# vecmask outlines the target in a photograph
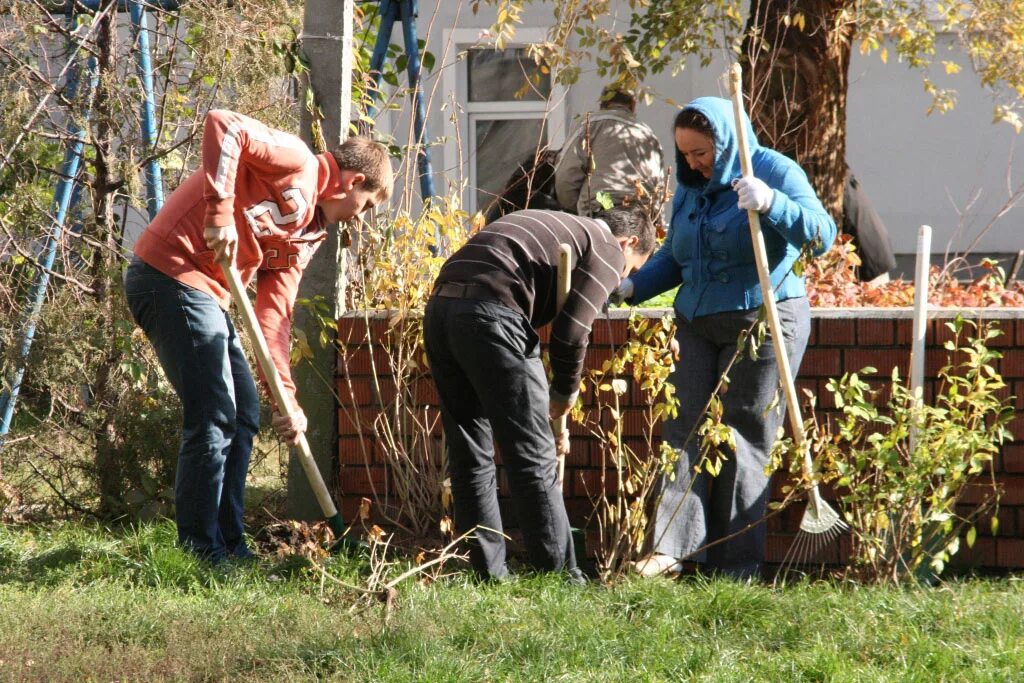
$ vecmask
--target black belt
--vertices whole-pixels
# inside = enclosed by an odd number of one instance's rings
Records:
[[[481,300],[485,301],[500,302],[498,297],[490,288],[483,285],[472,283],[462,283],[450,282],[436,285],[433,291],[433,295],[449,298],[459,298]]]

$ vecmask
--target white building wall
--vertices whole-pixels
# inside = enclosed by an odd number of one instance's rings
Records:
[[[959,103],[953,113],[926,115],[930,99],[922,87],[922,75],[891,59],[887,65],[875,56],[854,55],[850,72],[848,123],[848,160],[886,223],[896,252],[907,254],[915,249],[917,227],[925,222],[934,228],[933,251],[941,255],[949,242],[954,249],[966,247],[1007,201],[1007,168],[1015,182],[1024,182],[1024,152],[1014,159],[1011,152],[1017,136],[1008,124],[992,124],[992,103],[981,88],[965,57],[954,52],[951,57],[965,68],[958,76],[945,76],[940,65],[932,79],[960,90]],[[420,3],[419,33],[438,60],[433,73],[425,75],[425,87],[434,99],[428,122],[430,138],[448,137],[431,151],[438,193],[447,190],[443,174],[453,183],[468,171],[455,150],[468,144],[465,130],[458,141],[453,123],[453,100],[466,97],[453,70],[456,54],[466,48],[458,40],[475,39],[490,25],[494,14],[485,7],[475,16],[462,3],[428,0]],[[724,55],[704,69],[694,61],[675,77],[663,73],[647,82],[659,95],[650,106],[641,105],[637,114],[660,135],[668,163],[674,163],[671,123],[679,106],[702,94],[726,96],[719,79],[726,67]],[[595,108],[604,83],[591,64],[584,64],[582,77],[561,96],[552,114],[557,126],[571,126],[572,119]],[[1016,208],[1003,217],[979,240],[974,252],[1014,252],[1024,247],[1019,226],[1024,208]],[[545,34],[552,19],[550,6],[527,6],[519,34],[534,37]],[[412,106],[404,105],[385,119],[381,129],[395,131],[400,140],[411,127],[408,117]],[[626,19],[629,7],[623,1],[607,22]],[[941,38],[939,57],[947,60],[945,48],[953,43],[951,36]],[[954,207],[964,208],[977,196],[962,222]],[[397,26],[392,42],[401,43]],[[518,160],[509,158],[509,173]]]

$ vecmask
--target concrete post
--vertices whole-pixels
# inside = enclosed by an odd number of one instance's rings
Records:
[[[350,118],[353,16],[353,0],[305,0],[302,48],[310,63],[309,81],[323,114],[322,131],[328,149],[338,145],[347,135]],[[312,361],[303,361],[294,371],[299,401],[308,419],[309,427],[306,435],[314,458],[329,489],[333,489],[336,477],[337,433],[337,410],[333,389],[336,356],[333,343],[324,348],[319,345],[320,324],[305,308],[297,307],[294,318],[295,329],[304,331],[314,355]],[[327,239],[305,270],[298,296],[311,300],[321,295],[335,320],[344,310],[344,302],[347,250],[340,240],[338,226],[331,226]],[[322,516],[315,498],[297,458],[291,458],[288,473],[287,509],[290,517],[303,520],[316,520]],[[312,145],[313,115],[303,106],[302,117],[302,134],[307,143]]]

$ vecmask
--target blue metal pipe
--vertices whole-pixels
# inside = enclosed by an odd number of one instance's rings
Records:
[[[408,62],[409,87],[414,89],[415,110],[414,131],[416,137],[418,170],[420,175],[421,196],[424,203],[435,196],[431,165],[426,146],[427,138],[426,117],[423,93],[419,86],[421,66],[419,48],[416,29],[416,11],[415,0],[404,0],[401,4],[402,13],[403,35]]]
[[[129,6],[132,25],[137,38],[137,57],[138,71],[143,89],[143,101],[141,107],[141,124],[143,141],[146,152],[150,153],[155,149],[157,141],[154,93],[149,41],[146,14],[139,0],[130,0]],[[147,163],[145,171],[146,183],[147,207],[150,220],[153,220],[163,204],[162,170],[157,159],[152,159]]]
[[[383,66],[389,45],[394,23],[398,15],[398,6],[392,4],[391,0],[381,0],[379,10],[380,22],[370,62],[370,71],[372,80],[371,103],[368,107],[367,112],[368,117],[372,119],[376,113],[375,103],[378,97]]]
[[[68,213],[82,158],[86,136],[85,127],[79,127],[73,117],[69,117],[69,126],[73,139],[65,153],[61,176],[56,186],[53,205],[56,216],[46,236],[35,280],[29,295],[29,303],[22,316],[23,335],[19,344],[15,372],[11,375],[10,385],[0,395],[0,448],[10,428],[16,402],[21,386],[38,319],[45,297],[57,249]],[[74,100],[77,95],[79,80],[77,70],[72,70],[66,87],[67,99]],[[98,72],[95,59],[89,58],[86,69],[89,77],[90,92],[97,86]],[[91,107],[87,107],[83,118],[87,122],[91,113]]]

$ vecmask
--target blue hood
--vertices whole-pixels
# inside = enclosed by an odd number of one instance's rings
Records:
[[[705,191],[715,192],[729,187],[732,180],[742,176],[737,137],[731,100],[714,97],[700,97],[683,108],[699,111],[710,123],[715,135],[715,161],[712,176],[705,186]],[[676,174],[677,182],[688,187],[696,187],[686,182],[681,172],[689,167],[681,154],[676,147]],[[744,111],[743,119],[751,154],[760,147],[748,117]]]

